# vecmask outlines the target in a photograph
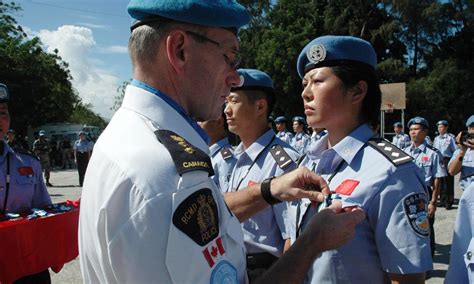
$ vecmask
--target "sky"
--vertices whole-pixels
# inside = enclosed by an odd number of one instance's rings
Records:
[[[16,0],[16,2],[23,10],[13,15],[29,36],[38,36],[43,44],[44,50],[50,52],[57,48],[62,59],[68,63],[71,74],[73,78],[72,83],[84,103],[92,103],[93,111],[108,120],[112,117],[113,113],[110,109],[113,105],[117,89],[123,82],[132,78],[131,65],[127,50],[131,19],[125,9],[130,0]]]

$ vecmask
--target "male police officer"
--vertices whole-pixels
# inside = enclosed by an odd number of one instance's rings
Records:
[[[287,130],[286,125],[286,123],[287,121],[285,116],[279,116],[274,120],[277,132],[277,137],[288,144],[291,144],[291,141],[293,137],[293,134]]]
[[[79,186],[82,187],[85,174],[88,164],[92,150],[92,143],[86,139],[86,133],[82,130],[79,134],[79,139],[75,141],[73,147],[74,155],[74,159],[77,166],[79,177]]]
[[[262,182],[268,178],[279,176],[296,168],[296,161],[298,157],[298,153],[274,134],[273,130],[268,128],[267,121],[268,114],[272,111],[276,99],[272,79],[264,72],[253,69],[238,69],[241,83],[232,89],[230,94],[227,98],[227,103],[225,111],[230,131],[238,135],[242,142],[236,147],[235,152],[237,162],[231,176],[229,191],[235,191],[242,190],[249,185]],[[289,235],[287,229],[291,226],[290,221],[287,217],[288,204],[285,202],[276,204],[261,211],[243,223],[244,238],[247,254],[247,268],[250,280],[254,280],[264,272],[282,255],[286,240],[289,247]]]
[[[463,131],[458,134],[456,138],[456,142],[458,143],[459,147],[455,152],[450,160],[448,165],[449,173],[453,176],[461,172],[460,177],[460,186],[463,191],[472,183],[474,183],[474,138],[469,138],[474,136],[474,115],[471,115],[466,122],[467,131]],[[470,137],[466,136],[470,135]]]
[[[249,17],[245,9],[234,1],[164,0],[132,0],[127,9],[135,21],[129,43],[134,79],[128,87],[121,107],[116,113],[96,143],[84,182],[81,204],[79,242],[81,269],[85,282],[101,283],[242,283],[246,281],[244,248],[241,228],[239,223],[271,204],[284,200],[290,200],[305,197],[322,201],[322,194],[305,188],[312,184],[327,192],[325,181],[306,169],[300,169],[265,183],[252,185],[247,189],[222,195],[209,177],[212,173],[205,133],[195,122],[219,118],[223,104],[232,87],[240,82],[237,72],[239,42],[236,33],[238,28],[248,23]],[[322,251],[341,244],[353,235],[355,224],[365,217],[360,209],[336,214],[338,205],[316,217],[309,229],[274,266],[262,281],[289,283],[300,282],[314,257]],[[340,227],[343,232],[333,233],[333,227]]]
[[[228,137],[228,127],[224,112],[222,114],[218,119],[198,122],[201,128],[205,130],[210,139],[208,144],[212,163],[214,172],[213,180],[222,192],[226,192],[228,187],[229,182],[232,171],[237,160],[234,155],[232,145],[230,145]]]
[[[428,215],[430,223],[430,237],[431,253],[434,257],[435,245],[435,236],[433,227],[435,219],[435,213],[437,205],[437,201],[442,179],[447,173],[443,163],[441,153],[435,148],[427,144],[425,139],[428,132],[429,124],[423,117],[414,117],[408,123],[409,131],[412,143],[404,149],[406,153],[413,157],[415,162],[422,171],[425,177],[425,183],[431,194],[431,198],[428,207]]]
[[[0,143],[0,214],[20,212],[22,210],[34,208],[40,208],[51,204],[51,200],[43,180],[41,167],[39,162],[35,156],[24,150],[20,149],[13,150],[9,145],[2,140]],[[10,117],[8,109],[9,94],[6,85],[0,83],[0,136],[3,137],[9,128],[10,122]],[[48,270],[18,279],[19,283],[50,283],[50,276]]]
[[[310,144],[310,140],[311,140],[310,136],[304,132],[304,128],[306,123],[304,118],[300,116],[296,116],[292,118],[293,124],[293,130],[295,134],[291,141],[291,146],[301,155],[305,154],[307,150],[307,148]]]
[[[393,124],[395,134],[392,139],[392,144],[396,145],[398,148],[403,149],[409,146],[410,144],[410,138],[408,135],[403,132],[403,126],[401,122],[397,122]]]
[[[443,159],[443,163],[446,169],[450,159],[457,148],[454,134],[448,133],[448,129],[449,125],[447,120],[439,120],[437,124],[439,135],[434,138],[433,147],[437,149],[441,152]],[[440,196],[441,200],[446,209],[451,209],[454,201],[454,177],[448,174],[442,181]]]
[[[49,182],[50,176],[50,158],[49,154],[51,150],[50,144],[48,139],[46,137],[46,133],[44,130],[40,130],[39,133],[39,138],[34,142],[33,147],[33,152],[37,155],[40,160],[41,166],[44,172],[44,176],[46,181],[46,185],[48,186],[52,186],[53,185]]]

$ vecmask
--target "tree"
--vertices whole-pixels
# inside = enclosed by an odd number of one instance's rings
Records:
[[[128,81],[123,81],[121,85],[117,89],[117,94],[114,98],[114,103],[112,107],[109,109],[115,111],[119,109],[122,103],[125,93],[126,88],[128,84],[130,84],[131,79]]]

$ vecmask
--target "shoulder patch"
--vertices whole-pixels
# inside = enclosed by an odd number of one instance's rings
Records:
[[[166,147],[171,155],[177,170],[180,175],[189,171],[200,170],[207,171],[211,177],[214,173],[209,156],[201,150],[195,147],[182,137],[170,130],[156,130],[154,133],[159,141]]]
[[[293,163],[293,161],[290,156],[286,152],[281,145],[277,144],[272,146],[271,147],[270,152],[276,162],[281,169],[283,169]]]
[[[179,230],[183,232],[194,241],[201,246],[204,246],[214,239],[219,235],[219,219],[217,206],[210,188],[203,188],[193,193],[180,203],[173,214],[173,223]]]
[[[424,237],[428,237],[430,232],[430,227],[427,210],[427,206],[428,202],[427,197],[425,193],[414,193],[405,197],[402,202],[406,217],[411,227],[419,236]]]
[[[28,150],[22,148],[19,148],[12,150],[16,153],[30,156],[39,161],[39,158],[32,152]]]
[[[221,154],[223,159],[225,160],[231,157],[232,157],[232,152],[227,147],[223,147],[222,149],[221,147],[220,154]]]
[[[373,138],[368,141],[368,144],[371,146],[387,158],[391,162],[396,166],[406,163],[413,160],[413,158],[404,152],[399,148],[391,143],[387,140],[380,138]]]

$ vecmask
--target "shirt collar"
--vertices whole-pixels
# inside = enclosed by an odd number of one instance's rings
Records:
[[[269,144],[275,135],[272,129],[268,129],[265,133],[256,140],[250,147],[245,150],[245,152],[252,161],[254,161],[262,150]],[[238,147],[237,147],[235,151],[239,156],[243,151],[244,153],[244,148],[243,143],[240,143]]]
[[[179,113],[191,126],[201,137],[208,145],[209,141],[209,138],[205,131],[197,124],[195,120],[190,117],[181,106],[172,99],[163,93],[156,89],[138,80],[133,79],[130,85],[143,89],[159,97],[171,107]]]

